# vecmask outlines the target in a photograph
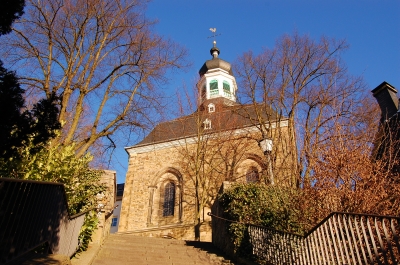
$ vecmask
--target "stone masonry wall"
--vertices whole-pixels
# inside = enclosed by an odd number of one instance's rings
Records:
[[[134,146],[130,152],[128,169],[126,178],[119,225],[118,232],[126,232],[135,233],[147,236],[169,236],[174,238],[194,240],[194,234],[195,213],[194,202],[194,195],[189,193],[194,191],[193,182],[188,179],[182,172],[180,165],[182,158],[182,154],[178,150],[179,146],[172,146],[141,153],[134,153]],[[246,181],[245,175],[249,167],[256,167],[260,172],[265,170],[265,158],[260,148],[256,139],[260,139],[260,135],[256,134],[252,135],[247,134],[248,143],[244,142],[242,138],[238,144],[245,144],[245,151],[235,171],[235,181]],[[174,182],[176,186],[174,216],[163,217],[162,210],[163,188],[166,182]],[[202,240],[211,241],[211,220],[207,213],[210,209],[205,209],[201,214],[201,218],[204,223],[200,228]],[[215,191],[219,188],[222,182],[216,184]],[[278,154],[278,158],[274,161],[282,161]],[[210,198],[211,201],[216,198]]]

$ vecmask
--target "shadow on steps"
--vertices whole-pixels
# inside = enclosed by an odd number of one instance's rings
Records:
[[[240,263],[233,263],[230,259],[226,254],[216,247],[210,242],[192,241],[185,241],[187,246],[191,246],[195,248],[206,252],[212,257],[214,257],[213,259],[219,260],[222,264],[226,264],[237,265]]]

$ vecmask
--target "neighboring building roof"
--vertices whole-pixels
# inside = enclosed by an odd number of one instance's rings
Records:
[[[204,108],[197,111],[192,114],[173,120],[165,122],[159,124],[141,141],[135,147],[158,143],[163,142],[190,137],[197,136],[199,127],[203,125],[203,122],[207,119],[211,121],[211,129],[203,131],[206,133],[214,133],[220,131],[230,130],[252,126],[259,124],[258,117],[254,105],[242,105],[238,104],[231,106],[227,106],[217,101],[213,101],[209,101],[215,104],[216,108],[215,112],[209,113],[207,107],[203,104]],[[277,113],[270,108],[266,109],[261,110],[261,114],[263,121],[276,121]],[[262,109],[263,105],[258,105],[258,112]]]

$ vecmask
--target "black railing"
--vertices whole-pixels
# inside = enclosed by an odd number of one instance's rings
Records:
[[[400,260],[400,246],[399,242],[400,232],[400,217],[359,214],[343,213],[336,212],[331,214],[304,236],[297,235],[278,231],[264,227],[253,225],[248,225],[252,253],[258,260],[262,260],[266,264],[298,264],[311,265],[328,264],[383,264],[388,265],[399,264]],[[225,229],[227,224],[227,220],[211,213],[214,218],[220,220],[212,223],[225,223]]]
[[[78,244],[78,236],[84,221],[85,213],[70,216],[68,212],[68,207],[64,187],[62,184],[56,183],[0,178],[0,264],[5,264],[40,246],[47,244],[50,253],[72,256],[76,251]]]

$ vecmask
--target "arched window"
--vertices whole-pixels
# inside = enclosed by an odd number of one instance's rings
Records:
[[[210,113],[215,112],[215,105],[213,103],[209,103],[211,104],[208,104],[208,112]]]
[[[214,79],[215,80],[210,81],[210,96],[217,95],[218,95],[218,80]]]
[[[258,183],[259,181],[259,173],[257,168],[256,167],[252,167],[247,171],[246,176],[246,182],[249,183]]]
[[[164,196],[163,211],[163,215],[164,217],[168,216],[172,216],[174,215],[175,197],[175,184],[171,182],[169,182],[165,185],[164,192]]]
[[[223,83],[223,88],[224,92],[229,93],[230,93],[230,86],[229,82],[224,80]]]
[[[225,97],[230,98],[231,98],[232,95],[230,90],[230,86],[229,82],[224,80],[223,83],[223,92]]]
[[[207,117],[207,119],[205,119],[203,123],[204,125],[204,129],[206,130],[211,129],[211,119],[210,121]]]

